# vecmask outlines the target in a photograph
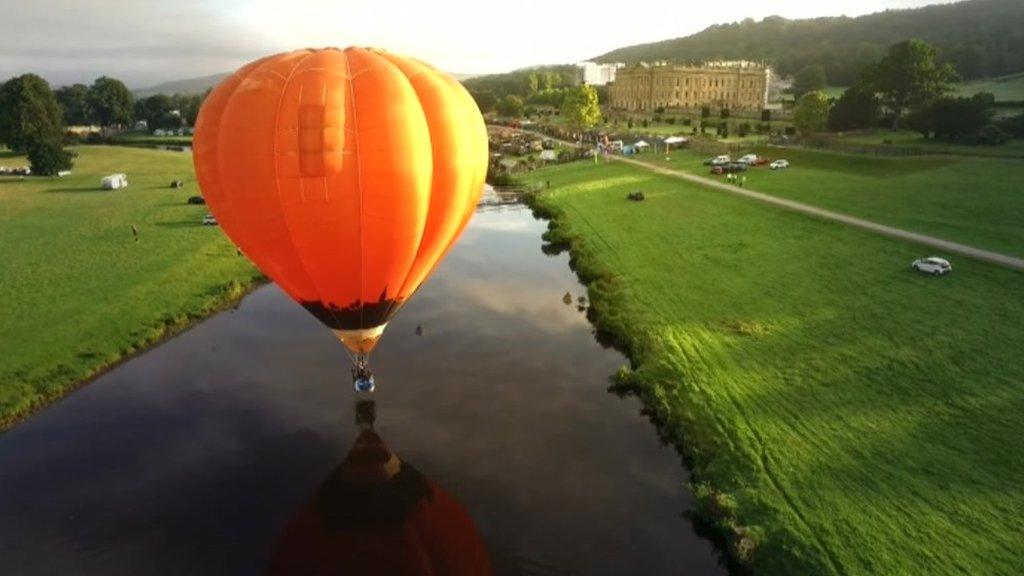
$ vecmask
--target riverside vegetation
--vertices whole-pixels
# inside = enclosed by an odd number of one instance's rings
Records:
[[[526,178],[552,186],[532,199],[535,209],[552,219],[548,240],[571,245],[572,263],[588,287],[598,332],[615,340],[631,357],[631,366],[619,372],[616,389],[637,393],[665,438],[679,446],[693,464],[693,487],[703,513],[730,542],[731,552],[762,574],[1019,574],[1024,568],[1024,494],[1024,446],[1018,440],[1024,417],[1023,303],[1020,272],[960,258],[953,276],[938,279],[910,272],[909,264],[923,252],[916,246],[754,202],[615,162],[606,164],[576,163],[537,171]],[[627,202],[627,193],[643,190],[645,202]]]

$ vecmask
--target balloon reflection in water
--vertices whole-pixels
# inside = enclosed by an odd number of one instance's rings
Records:
[[[486,547],[467,511],[450,495],[392,452],[373,428],[375,407],[371,400],[357,403],[356,418],[361,431],[344,461],[319,488],[313,498],[291,519],[278,541],[267,574],[272,575],[418,576],[423,575],[449,576],[490,575],[492,571]]]

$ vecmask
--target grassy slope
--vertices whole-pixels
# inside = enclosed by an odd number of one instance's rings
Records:
[[[926,139],[919,133],[907,130],[894,131],[886,130],[876,130],[866,133],[855,133],[842,135],[837,141],[848,143],[903,148],[914,148],[972,156],[1010,157],[1019,158],[1024,157],[1024,140],[1018,139],[1012,140],[1005,144],[996,146],[985,146],[961,144],[932,139]]]
[[[1024,102],[1024,72],[1000,77],[983,79],[960,83],[954,85],[954,94],[958,96],[970,97],[979,92],[993,93],[997,102]],[[827,86],[823,91],[831,98],[839,98],[848,87],[842,86]],[[783,100],[793,100],[792,95],[786,94]]]
[[[962,96],[970,96],[980,92],[988,92],[994,94],[997,102],[1024,102],[1024,72],[1000,77],[974,81],[957,85],[957,93]]]
[[[761,574],[1018,574],[1024,571],[1024,493],[1024,445],[1019,440],[1024,420],[1024,303],[1021,274],[972,261],[958,260],[955,276],[938,280],[912,273],[907,267],[920,249],[857,230],[768,207],[619,164],[596,166],[586,163],[549,168],[532,176],[553,185],[538,201],[558,214],[556,231],[573,238],[573,258],[590,287],[600,330],[613,332],[631,352],[637,371],[628,377],[669,436],[693,455],[697,477],[719,491],[712,509],[728,510],[735,501],[735,522],[763,535],[753,562]],[[649,199],[640,205],[623,200],[626,192],[642,188]]]
[[[240,256],[217,228],[199,225],[206,207],[185,205],[186,197],[197,194],[190,154],[115,147],[82,147],[72,176],[64,178],[0,178],[0,260],[3,272],[3,296],[0,300],[0,427],[71,388],[74,384],[165,333],[168,326],[181,326],[191,317],[201,316],[239,293],[258,276],[254,268]],[[123,191],[100,191],[100,176],[115,172],[127,172],[131,185]],[[1,164],[20,165],[25,161],[7,154],[0,159]],[[167,188],[172,178],[186,181],[184,189],[174,190]],[[138,226],[140,242],[133,242],[131,224]]]
[[[747,186],[761,191],[914,231],[1017,256],[1024,256],[1024,192],[1019,184],[1024,180],[1024,161],[959,157],[936,157],[883,158],[793,149],[763,148],[756,151],[772,158],[784,157],[791,161],[792,169],[774,172],[762,166],[746,172]],[[703,158],[684,152],[674,152],[667,163],[662,155],[649,154],[644,159],[656,163],[709,176],[707,167],[700,165]]]

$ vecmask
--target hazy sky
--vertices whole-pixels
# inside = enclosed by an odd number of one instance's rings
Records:
[[[39,73],[56,85],[90,81],[102,73],[123,79],[130,87],[142,87],[165,81],[230,71],[263,54],[304,47],[366,45],[414,55],[450,72],[469,73],[498,72],[536,64],[576,62],[622,46],[689,35],[715,23],[776,15],[797,18],[831,15],[856,15],[888,9],[935,4],[940,0],[834,0],[826,3],[807,0],[732,0],[722,3],[687,0],[645,0],[641,2],[554,0],[537,1],[397,0],[205,0],[0,0],[0,80],[29,71]]]

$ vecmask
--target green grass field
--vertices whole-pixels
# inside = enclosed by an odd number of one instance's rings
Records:
[[[1024,72],[1005,76],[975,81],[959,84],[957,91],[960,96],[971,96],[979,92],[993,93],[997,102],[1024,102]]]
[[[787,158],[793,166],[787,171],[771,171],[765,166],[746,171],[747,186],[756,190],[894,226],[1016,256],[1024,256],[1024,191],[1020,184],[1024,179],[1024,161],[1003,159],[949,156],[891,157],[840,154],[802,149],[763,147],[750,150],[771,158]],[[675,151],[667,162],[664,155],[646,154],[642,159],[653,163],[710,177],[709,168],[701,164],[704,157],[684,151]]]
[[[619,163],[577,163],[545,169],[529,177],[552,184],[536,201],[555,216],[554,240],[570,239],[578,273],[588,282],[599,331],[613,334],[629,351],[636,370],[620,374],[622,385],[640,395],[664,434],[693,458],[698,498],[738,547],[748,549],[756,573],[769,575],[1024,574],[1024,442],[1020,441],[1024,418],[1024,274],[960,258],[951,277],[937,279],[911,272],[908,266],[922,248],[713,191]],[[627,191],[644,190],[646,202],[626,202]]]
[[[132,352],[237,297],[259,276],[217,228],[199,224],[207,208],[185,204],[188,197],[197,194],[190,154],[100,146],[76,148],[80,154],[71,176],[60,178],[0,178],[0,260],[2,264],[3,296],[0,300],[0,428],[71,389],[77,383]],[[99,187],[102,175],[124,171],[131,182],[127,189],[106,192]],[[0,164],[23,165],[24,159],[0,152]],[[168,183],[177,178],[186,182],[184,189],[171,190]],[[139,242],[133,241],[132,224],[139,229]]]
[[[954,85],[954,95],[968,97],[980,92],[988,92],[994,95],[997,102],[1024,102],[1024,72],[1005,76],[964,82]],[[824,91],[829,98],[839,98],[848,87],[842,86],[827,86]],[[784,99],[792,101],[792,95],[787,95]]]
[[[875,130],[870,132],[845,134],[836,136],[837,143],[862,144],[870,146],[909,148],[918,148],[933,152],[937,154],[979,156],[1024,158],[1024,140],[1016,139],[1002,145],[988,146],[960,144],[932,139],[926,139],[919,133],[907,130],[894,131],[888,130]]]

